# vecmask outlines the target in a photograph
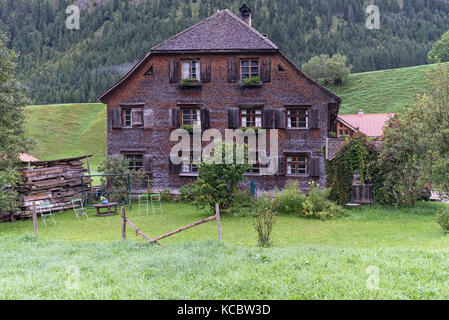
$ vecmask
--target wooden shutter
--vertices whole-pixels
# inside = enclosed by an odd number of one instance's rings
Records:
[[[285,176],[286,174],[286,159],[285,155],[281,155],[279,156],[278,157],[278,170],[277,175],[281,176]]]
[[[278,108],[276,109],[275,110],[275,128],[278,129],[285,129],[286,127],[286,117],[285,110],[282,108]]]
[[[320,163],[319,158],[309,158],[309,175],[312,177],[319,177],[320,175]]]
[[[232,107],[228,109],[228,127],[231,129],[235,129],[240,127],[240,119],[239,115],[240,111],[239,108]]]
[[[238,63],[237,58],[228,58],[227,61],[227,81],[232,83],[233,82],[237,82],[238,80]]]
[[[143,126],[143,110],[140,108],[135,108],[131,110],[131,114],[132,122],[133,127],[138,127]]]
[[[261,60],[260,73],[260,77],[263,82],[270,82],[271,80],[271,59],[270,57],[266,57]]]
[[[147,173],[151,173],[152,171],[152,165],[153,159],[152,155],[146,155],[148,154],[144,155],[144,168]]]
[[[321,127],[319,126],[320,120],[320,116],[319,109],[312,109],[310,110],[309,123],[309,128],[312,129],[318,129]]]
[[[122,127],[122,112],[121,108],[113,108],[115,109],[111,109],[110,114],[111,118],[112,126],[113,129],[117,129]]]
[[[149,109],[144,109],[144,120],[143,118],[144,125],[144,129],[149,129],[153,128],[154,122],[153,124],[154,118],[153,120],[154,114],[153,110]]]
[[[169,82],[171,83],[175,83],[179,82],[180,78],[180,63],[178,59],[170,59],[169,62]]]
[[[176,165],[172,163],[171,159],[170,158],[169,156],[169,174],[179,174],[181,170],[181,164]]]
[[[204,60],[201,60],[200,65],[201,63],[201,80],[203,83],[207,83],[211,82],[211,61],[208,59]]]
[[[210,127],[210,110],[206,108],[202,108],[201,111],[201,128],[204,129],[209,129]]]
[[[176,129],[180,128],[181,124],[180,117],[180,108],[172,108],[171,111],[171,125],[173,129]]]
[[[262,111],[262,128],[266,129],[270,129],[274,128],[275,116],[275,109],[271,108],[264,108]]]

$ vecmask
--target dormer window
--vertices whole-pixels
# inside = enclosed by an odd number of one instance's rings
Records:
[[[249,79],[253,77],[259,76],[259,60],[257,59],[243,59],[245,60],[241,60],[241,78],[242,80],[247,79]]]
[[[199,81],[200,79],[200,62],[197,60],[183,60],[182,63],[182,79],[186,79],[191,80],[195,79]]]

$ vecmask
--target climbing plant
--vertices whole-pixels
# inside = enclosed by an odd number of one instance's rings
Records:
[[[364,134],[355,133],[348,141],[342,149],[338,153],[334,159],[330,160],[326,160],[327,186],[330,190],[329,198],[337,203],[342,204],[349,202],[351,197],[353,174],[356,169],[359,173],[362,181],[369,179],[373,182],[374,195],[380,186],[381,180],[377,164],[378,153],[373,143]]]

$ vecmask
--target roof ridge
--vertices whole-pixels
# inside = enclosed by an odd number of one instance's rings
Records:
[[[245,22],[231,11],[230,10],[226,8],[227,9],[221,10],[229,14],[240,23],[247,27],[249,29],[256,34],[263,40],[266,42],[275,49],[279,49],[270,39],[262,34],[256,29],[247,23]]]
[[[157,50],[157,47],[159,47],[166,43],[167,42],[172,40],[185,33],[195,27],[209,20],[214,17],[220,13],[220,10],[213,15],[203,20],[202,20],[188,28],[171,37],[151,48],[149,51]]]

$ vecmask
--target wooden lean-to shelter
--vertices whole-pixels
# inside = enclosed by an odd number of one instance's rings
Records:
[[[0,221],[7,221],[32,217],[32,213],[31,209],[34,202],[49,202],[53,211],[68,209],[72,208],[71,200],[82,197],[82,190],[81,175],[86,172],[90,172],[88,159],[91,155],[78,157],[46,161],[35,161],[27,162],[28,168],[21,170],[24,178],[23,182],[17,189],[20,195],[22,204],[19,210],[13,214],[9,213],[0,213]],[[87,165],[86,169],[83,164]]]

